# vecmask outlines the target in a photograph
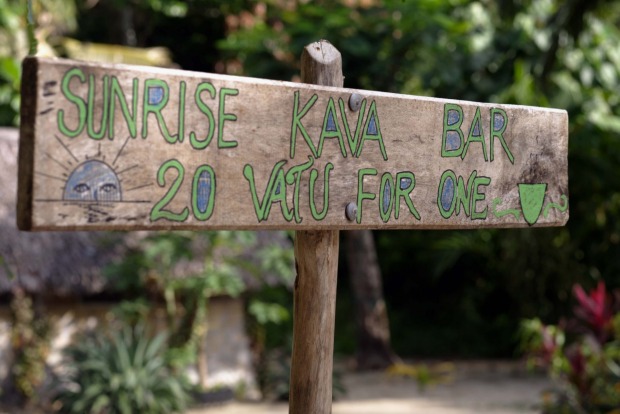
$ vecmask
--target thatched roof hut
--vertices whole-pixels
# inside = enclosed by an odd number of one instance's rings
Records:
[[[141,239],[152,232],[38,232],[32,233],[19,231],[16,226],[17,164],[18,142],[18,130],[10,128],[0,128],[0,157],[2,168],[0,172],[0,296],[7,296],[17,284],[26,291],[32,294],[51,297],[90,297],[110,293],[111,285],[103,274],[103,269],[107,266],[123,259],[128,250],[138,245]],[[286,248],[290,247],[290,242],[283,233],[276,232],[258,232],[254,249],[243,253],[246,259],[258,261],[261,247],[274,243]],[[177,264],[173,272],[175,277],[181,277],[185,274],[199,273],[204,263],[199,254],[194,254],[195,259],[183,261]],[[246,272],[241,274],[247,286],[251,288],[259,283],[253,274]],[[197,253],[204,251],[204,240],[197,238],[191,249]],[[260,279],[269,283],[282,283],[275,278],[264,274]]]

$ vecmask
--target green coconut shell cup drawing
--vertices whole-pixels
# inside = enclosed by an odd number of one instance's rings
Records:
[[[524,218],[529,225],[532,225],[536,223],[542,211],[543,204],[547,187],[547,184],[538,183],[536,184],[527,184],[523,183],[518,185],[520,198],[520,202]]]

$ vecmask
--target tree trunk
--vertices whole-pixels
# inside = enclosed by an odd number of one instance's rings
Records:
[[[344,232],[343,241],[346,254],[351,288],[355,305],[357,337],[356,365],[359,370],[383,369],[395,363],[401,361],[391,349],[389,323],[385,301],[383,297],[381,274],[379,266],[372,232],[368,230]]]

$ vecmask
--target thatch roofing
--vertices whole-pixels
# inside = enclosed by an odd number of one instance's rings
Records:
[[[16,226],[17,163],[18,143],[18,130],[9,128],[0,128],[0,223],[0,294],[10,293],[14,287],[18,285],[30,293],[56,297],[71,296],[92,296],[108,292],[111,286],[102,272],[106,266],[121,261],[132,245],[134,246],[150,232],[132,232],[128,233],[108,232],[20,232]],[[243,253],[252,260],[259,260],[260,247],[275,243],[286,248],[290,247],[290,241],[280,232],[259,232],[257,242],[256,250]],[[174,270],[175,276],[180,277],[189,272],[199,273],[204,260],[196,259],[179,263]],[[252,275],[247,273],[242,275],[248,287],[256,286],[258,280]],[[267,282],[278,283],[267,275]],[[195,248],[203,251],[199,241]]]

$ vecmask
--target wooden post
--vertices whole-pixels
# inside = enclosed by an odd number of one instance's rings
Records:
[[[294,325],[289,404],[289,414],[331,414],[332,396],[332,379],[336,296],[339,238],[338,229],[324,231],[295,231],[295,253],[297,274],[294,291]],[[324,40],[305,46],[301,60],[301,72],[302,82],[327,86],[343,87],[343,80],[341,56],[337,49]]]

